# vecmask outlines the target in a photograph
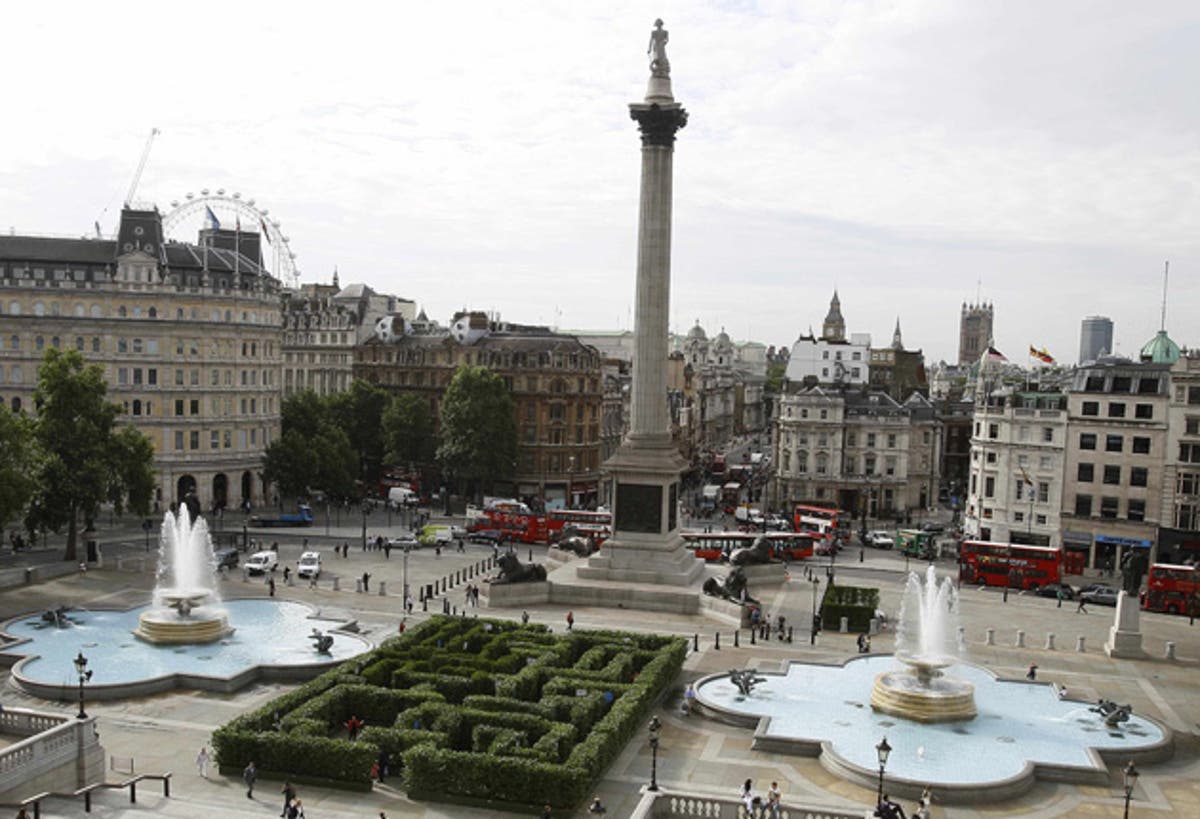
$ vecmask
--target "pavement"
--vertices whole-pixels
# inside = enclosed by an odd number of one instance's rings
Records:
[[[1022,677],[1030,663],[1038,663],[1040,680],[1058,682],[1083,699],[1106,698],[1133,705],[1135,712],[1157,718],[1176,731],[1176,753],[1170,762],[1145,766],[1133,797],[1135,816],[1154,810],[1164,815],[1200,816],[1200,681],[1200,627],[1183,618],[1142,612],[1145,659],[1113,661],[1101,649],[1115,611],[1097,606],[1076,614],[1075,605],[1025,594],[1010,594],[1006,603],[998,590],[965,588],[960,599],[968,645],[966,658],[1004,676]],[[802,564],[793,564],[789,579],[774,588],[753,589],[773,618],[781,614],[797,627],[794,643],[769,642],[732,648],[732,626],[707,618],[602,608],[574,609],[575,629],[610,628],[698,636],[700,650],[689,655],[682,676],[663,704],[658,776],[664,786],[732,798],[749,777],[759,792],[778,780],[786,803],[870,809],[875,793],[836,778],[812,759],[752,751],[750,731],[680,714],[679,700],[687,681],[736,666],[776,669],[782,659],[839,661],[856,654],[855,635],[826,631],[810,646],[807,631],[813,592]],[[88,711],[98,716],[101,741],[110,756],[133,757],[137,772],[173,772],[172,795],[166,799],[151,782],[139,788],[137,805],[130,805],[127,791],[103,791],[95,799],[95,813],[108,817],[276,816],[280,810],[279,783],[262,780],[250,801],[239,778],[198,776],[194,763],[197,751],[224,722],[292,688],[288,685],[259,683],[231,696],[186,690],[122,702],[88,704]],[[403,554],[362,551],[360,524],[294,530],[274,529],[263,537],[279,541],[281,565],[294,565],[305,545],[325,551],[325,570],[319,587],[277,585],[277,596],[349,613],[373,641],[395,633],[402,614]],[[0,619],[67,603],[86,606],[125,605],[149,598],[154,571],[117,571],[109,561],[104,569],[77,573],[0,595]],[[1040,783],[1019,799],[983,806],[935,806],[934,817],[1119,817],[1125,802],[1118,771],[1108,787]],[[309,817],[425,818],[530,816],[412,801],[388,783],[365,795],[302,786],[299,790]],[[900,602],[906,559],[892,552],[851,549],[838,559],[834,571],[843,582],[880,587],[883,609],[895,618]],[[649,748],[641,739],[632,741],[596,787],[613,817],[629,816],[651,769]],[[464,553],[423,549],[409,554],[409,583],[430,583],[492,554],[491,546],[467,545]],[[73,705],[36,700],[1,679],[0,704],[73,713]],[[352,581],[333,591],[329,577],[356,578],[366,571],[389,586],[389,595],[355,593]],[[243,581],[236,573],[221,586],[226,596],[266,594],[262,581]],[[563,630],[566,607],[543,605],[528,609],[532,619]],[[46,817],[81,816],[80,802],[53,800],[42,808]],[[471,615],[520,618],[521,610],[469,609]],[[892,636],[886,631],[872,640],[874,652],[890,652]],[[334,542],[351,544],[348,558],[331,556]],[[466,602],[460,587],[446,594],[457,610]],[[382,517],[379,526],[368,525],[368,535],[391,533]],[[1176,661],[1163,659],[1166,641],[1176,643]],[[1057,650],[1044,649],[1047,632],[1056,633]],[[827,559],[812,562],[824,584]],[[1026,648],[1014,645],[1018,628],[1026,632]],[[984,645],[986,628],[995,628],[995,645]],[[1078,635],[1085,638],[1086,652],[1074,651]],[[941,571],[953,574],[954,563],[942,562]],[[713,646],[716,632],[722,632],[720,651]],[[412,620],[425,618],[418,604]],[[546,548],[535,547],[535,560]]]

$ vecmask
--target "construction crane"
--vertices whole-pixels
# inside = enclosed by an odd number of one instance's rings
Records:
[[[151,129],[141,156],[139,164],[134,175],[127,195],[124,203],[127,208],[131,206],[144,169],[155,137],[161,132],[156,127]]]

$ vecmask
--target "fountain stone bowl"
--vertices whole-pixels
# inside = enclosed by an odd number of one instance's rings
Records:
[[[229,624],[225,610],[213,604],[213,594],[207,589],[162,589],[156,595],[160,604],[140,614],[138,626],[133,632],[136,637],[149,643],[171,645],[201,644],[215,642],[231,635],[234,630]]]
[[[923,723],[963,721],[973,719],[977,714],[974,698],[974,685],[963,680],[943,675],[942,669],[954,663],[950,658],[921,658],[897,655],[897,659],[906,664],[909,668],[882,672],[876,676],[870,700],[873,710]]]

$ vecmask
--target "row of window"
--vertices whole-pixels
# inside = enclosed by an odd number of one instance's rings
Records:
[[[1034,482],[1023,475],[1017,473],[1015,477],[1015,497],[1017,501],[1044,503],[1049,503],[1050,483],[1045,481]],[[984,476],[983,496],[986,500],[996,498],[996,476]],[[977,491],[977,475],[972,473],[970,491],[974,495]]]
[[[159,312],[156,306],[145,308],[139,305],[130,306],[118,305],[114,314],[115,318],[152,319],[159,319]],[[31,308],[33,316],[40,317],[48,315],[52,317],[62,316],[64,305],[59,302],[51,302],[35,301]],[[100,304],[85,305],[81,303],[75,303],[72,309],[74,317],[99,319],[105,317],[105,312]],[[233,310],[212,308],[208,314],[208,320],[215,322],[234,322]],[[178,306],[175,313],[176,320],[201,320],[201,312],[199,308],[193,307],[188,310]],[[241,311],[241,323],[259,324],[260,315],[258,311]],[[8,306],[8,314],[13,317],[22,315],[24,309],[21,302],[12,299]],[[262,324],[272,324],[272,313],[262,313]]]
[[[599,367],[599,360],[590,355],[574,353],[568,354],[544,352],[509,352],[493,351],[461,352],[461,361],[456,361],[456,350],[399,349],[383,348],[379,344],[356,349],[356,360],[363,362],[409,364],[413,365],[462,364],[484,366],[493,369],[535,368],[576,369],[592,370]]]
[[[1131,452],[1135,454],[1151,454],[1151,438],[1142,436],[1131,436]],[[1119,453],[1124,451],[1124,436],[1117,434],[1105,434],[1104,451]],[[1079,449],[1092,451],[1097,449],[1099,441],[1097,433],[1079,433]]]
[[[118,367],[116,371],[116,385],[121,386],[159,386],[158,368]],[[275,381],[273,371],[268,369],[260,370],[244,370],[240,371],[240,387],[272,387]],[[201,386],[201,369],[195,368],[187,370],[176,368],[174,372],[174,386]],[[209,386],[216,387],[224,386],[229,387],[235,386],[235,370],[229,369],[210,368]],[[164,368],[164,373],[169,375],[172,370]],[[168,385],[164,380],[163,385]]]
[[[1102,483],[1109,485],[1121,485],[1122,479],[1123,467],[1119,465],[1109,464],[1102,467]],[[1132,467],[1128,469],[1129,486],[1136,487],[1146,487],[1148,479],[1148,469],[1144,467]],[[1096,475],[1096,465],[1091,463],[1079,463],[1077,471],[1077,481],[1083,483],[1090,483],[1095,481]]]
[[[1106,519],[1117,519],[1120,515],[1120,498],[1108,496],[1101,496],[1098,510],[1098,517]],[[1094,496],[1085,494],[1078,494],[1075,498],[1075,509],[1074,514],[1078,517],[1091,517],[1095,508]],[[1130,521],[1145,521],[1145,499],[1128,499],[1126,503],[1125,518]]]
[[[234,432],[237,432],[237,450],[258,449],[260,439],[262,447],[269,447],[269,430],[253,428],[236,430],[208,430],[206,437],[203,430],[174,430],[174,451],[194,450],[200,450],[202,440],[207,437],[209,450],[234,449]]]
[[[598,464],[598,453],[594,450],[586,450],[576,454],[567,455],[556,453],[543,455],[540,459],[537,452],[525,450],[520,454],[520,471],[527,475],[541,474],[546,475],[559,475],[594,471]]]
[[[1109,377],[1103,374],[1097,374],[1086,377],[1084,391],[1091,392],[1153,394],[1159,394],[1160,376],[1145,376],[1135,379],[1131,376],[1115,375]]]
[[[1107,403],[1106,414],[1108,418],[1127,418],[1127,404],[1123,402],[1112,401]],[[1154,408],[1152,404],[1138,403],[1134,405],[1134,418],[1141,420],[1151,420],[1154,416]],[[1095,417],[1100,416],[1100,401],[1083,401],[1081,408],[1081,415]]]
[[[1045,426],[1041,427],[1040,440],[1044,443],[1053,443],[1055,439],[1054,432],[1054,427]],[[987,426],[987,439],[995,440],[999,438],[999,424],[990,422]],[[1028,441],[1030,437],[1029,427],[1023,425],[1017,427],[1018,433],[1018,440],[1023,441]],[[974,434],[977,438],[981,436],[982,424],[979,420],[974,423]]]
[[[573,444],[596,443],[599,439],[599,424],[593,424],[589,426],[577,425],[574,429]],[[542,443],[561,445],[571,443],[568,439],[572,437],[566,428],[555,428],[546,430],[546,438]],[[522,442],[531,445],[538,444],[538,427],[534,425],[527,425],[522,428]]]

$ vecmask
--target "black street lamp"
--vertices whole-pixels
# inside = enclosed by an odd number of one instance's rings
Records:
[[[820,583],[820,579],[815,574],[812,578],[812,613],[811,626],[810,645],[815,645],[815,638],[819,630],[817,608],[817,602],[818,590]]]
[[[879,775],[878,784],[877,803],[882,803],[883,799],[883,794],[884,774],[887,760],[892,749],[884,736],[879,744],[875,745],[877,753],[879,765]]]
[[[1140,774],[1131,759],[1123,770],[1123,780],[1125,796],[1124,809],[1124,818],[1128,819],[1131,796]]]
[[[649,743],[652,753],[652,758],[651,781],[648,790],[653,791],[658,791],[657,776],[657,755],[659,744],[659,736],[661,728],[661,723],[657,716],[652,716],[648,726],[648,731]]]
[[[79,678],[79,712],[77,716],[80,719],[87,719],[87,715],[84,708],[84,689],[85,683],[91,679],[93,672],[87,669],[88,660],[80,651],[73,662]]]

